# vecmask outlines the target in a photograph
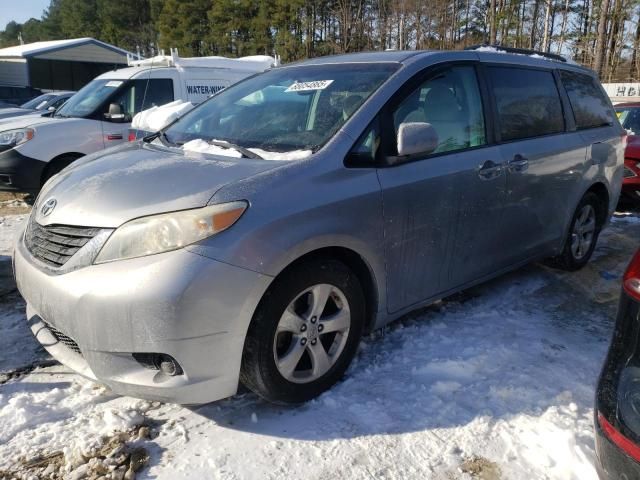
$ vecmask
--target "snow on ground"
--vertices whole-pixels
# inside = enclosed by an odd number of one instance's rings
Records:
[[[444,479],[595,479],[592,425],[594,388],[612,330],[621,275],[640,238],[640,221],[636,215],[618,217],[602,236],[593,261],[579,273],[562,273],[537,265],[528,266],[415,313],[364,339],[357,357],[344,380],[320,398],[304,406],[288,408],[269,405],[250,393],[193,409],[117,396],[57,365],[37,369],[0,384],[0,476],[41,455],[65,453],[62,472],[70,471],[88,458],[78,455],[118,431],[128,431],[143,424],[150,429],[149,437],[129,442],[150,452],[150,464],[137,478],[304,479],[337,478]],[[12,370],[45,356],[25,326],[22,302],[15,293],[0,299],[0,371]],[[13,234],[17,218],[0,222],[0,243]]]
[[[2,256],[6,257],[10,257],[15,237],[18,233],[18,231],[23,222],[27,219],[28,215],[24,214],[25,215],[6,215],[4,216],[0,215],[0,261],[3,260]]]

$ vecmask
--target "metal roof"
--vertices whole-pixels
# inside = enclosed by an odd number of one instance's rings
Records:
[[[123,57],[123,63],[127,64],[127,55],[136,55],[125,50],[95,39],[87,37],[83,38],[37,42],[0,49],[0,58],[29,58],[52,53],[67,49],[75,48],[87,45],[91,45],[108,50]]]

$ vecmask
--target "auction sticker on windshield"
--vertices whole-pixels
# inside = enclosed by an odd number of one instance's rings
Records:
[[[304,91],[321,90],[326,89],[334,80],[317,80],[319,81],[301,82],[296,82],[287,88],[284,92],[293,92]]]
[[[116,80],[114,80],[107,82],[105,85],[105,87],[109,87],[116,88],[120,86],[124,82]]]

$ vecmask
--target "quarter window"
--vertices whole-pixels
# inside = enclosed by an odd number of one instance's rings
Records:
[[[358,140],[352,148],[348,157],[348,166],[373,166],[377,158],[381,142],[379,122],[378,116],[376,118]]]
[[[577,128],[582,129],[593,128],[612,125],[614,121],[614,115],[610,105],[604,93],[593,77],[583,74],[567,71],[560,71],[561,80],[567,92],[575,118]]]
[[[496,101],[500,135],[501,141],[507,141],[547,135],[562,132],[565,128],[560,96],[552,73],[548,71],[516,68],[490,67],[489,72],[493,93]]]

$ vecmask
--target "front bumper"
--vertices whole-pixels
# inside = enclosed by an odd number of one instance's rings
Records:
[[[47,163],[21,154],[14,147],[0,152],[0,191],[6,191],[30,193],[37,193],[41,187],[42,174]]]
[[[39,342],[57,359],[79,373],[106,385],[119,394],[184,404],[206,403],[233,395],[237,390],[244,338],[254,310],[271,280],[270,277],[223,263],[183,250],[82,268],[68,273],[57,275],[41,271],[20,239],[15,250],[15,271],[17,286],[27,303],[28,323]],[[170,376],[144,366],[133,357],[133,353],[160,353],[169,355],[178,361],[183,371],[182,375]],[[53,332],[62,333],[77,345],[79,354]]]

